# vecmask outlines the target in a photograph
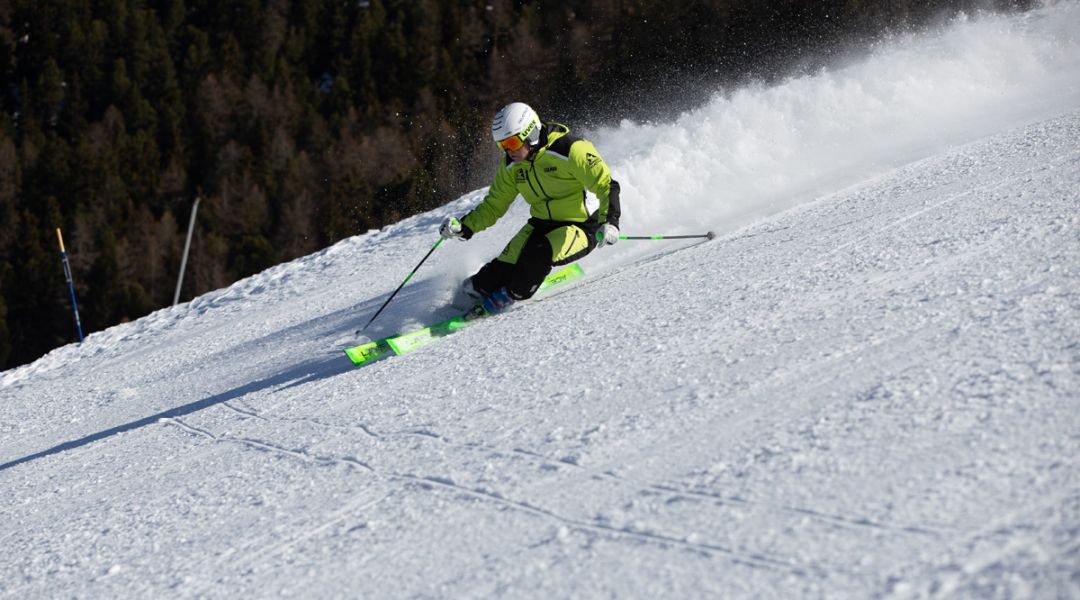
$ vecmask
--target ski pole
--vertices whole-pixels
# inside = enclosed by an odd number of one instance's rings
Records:
[[[68,285],[72,303],[77,331],[79,338],[79,342],[82,343],[84,338],[79,315],[73,283],[73,279],[60,228],[58,226],[57,233],[62,261],[66,282]]]
[[[699,238],[712,239],[716,236],[712,231],[705,234],[683,235],[663,235],[641,236],[628,236],[620,235],[618,239],[625,240],[660,240],[683,239],[701,239]]]
[[[632,236],[620,235],[619,240],[660,240],[683,239],[697,239],[701,238],[710,239],[710,240],[715,238],[715,233],[711,231],[704,234],[678,235],[662,235],[640,236]]]
[[[411,278],[434,251],[442,242],[445,238],[440,237],[440,238],[432,247],[423,258],[395,290],[361,330],[364,331],[381,313],[395,296]]]

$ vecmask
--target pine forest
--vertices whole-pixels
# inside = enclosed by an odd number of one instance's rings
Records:
[[[271,0],[0,0],[0,369],[24,364],[77,337],[56,231],[63,231],[84,330],[89,334],[172,304],[193,202],[200,200],[180,301],[185,301],[277,264],[445,203],[490,182],[499,154],[488,133],[493,112],[510,101],[528,102],[544,118],[586,129],[627,119],[659,122],[739,84],[788,77],[826,67],[853,48],[947,20],[960,11],[1027,9],[1025,2],[960,0],[564,0],[357,0],[334,2]]]

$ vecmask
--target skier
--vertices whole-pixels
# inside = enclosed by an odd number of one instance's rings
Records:
[[[499,255],[466,280],[455,296],[453,305],[465,309],[481,303],[489,314],[502,312],[516,301],[531,298],[554,266],[569,264],[585,256],[597,247],[616,243],[619,238],[619,185],[592,143],[571,135],[568,127],[558,123],[542,123],[534,110],[524,103],[516,102],[503,107],[493,118],[492,133],[494,140],[505,155],[487,195],[479,205],[460,219],[450,217],[441,225],[440,236],[465,240],[495,224],[520,194],[530,206],[530,218]],[[599,208],[590,214],[585,203],[587,189],[599,199]]]

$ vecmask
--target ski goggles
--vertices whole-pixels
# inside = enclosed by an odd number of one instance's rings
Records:
[[[497,143],[500,148],[509,152],[514,152],[519,150],[524,146],[524,142],[519,137],[515,135],[502,140]]]

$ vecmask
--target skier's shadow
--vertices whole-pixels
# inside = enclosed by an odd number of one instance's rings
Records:
[[[280,386],[285,389],[336,376],[353,368],[347,359],[335,356],[298,365],[276,375],[180,406],[167,409],[158,413],[88,435],[78,439],[62,443],[42,451],[0,464],[1,471],[43,458],[85,446],[97,441],[154,424],[164,419],[177,418],[257,392]]]
[[[336,353],[295,365],[275,375],[239,386],[232,389],[142,418],[62,443],[47,449],[0,464],[0,472],[33,461],[85,446],[97,441],[154,424],[163,419],[177,418],[254,393],[273,388],[282,391],[310,383],[331,378],[356,369],[343,353]],[[342,327],[356,326],[361,319],[365,321],[371,317],[363,316],[385,301],[384,297],[371,299],[360,306],[344,310],[310,321],[298,324],[285,330],[248,343],[252,347],[257,347],[268,339],[294,329],[301,329],[318,337],[329,338]],[[433,282],[429,280],[399,294],[400,308],[388,309],[380,318],[382,327],[371,327],[373,335],[395,333],[394,329],[415,315],[415,308],[410,308],[412,297],[419,298],[430,293]]]

